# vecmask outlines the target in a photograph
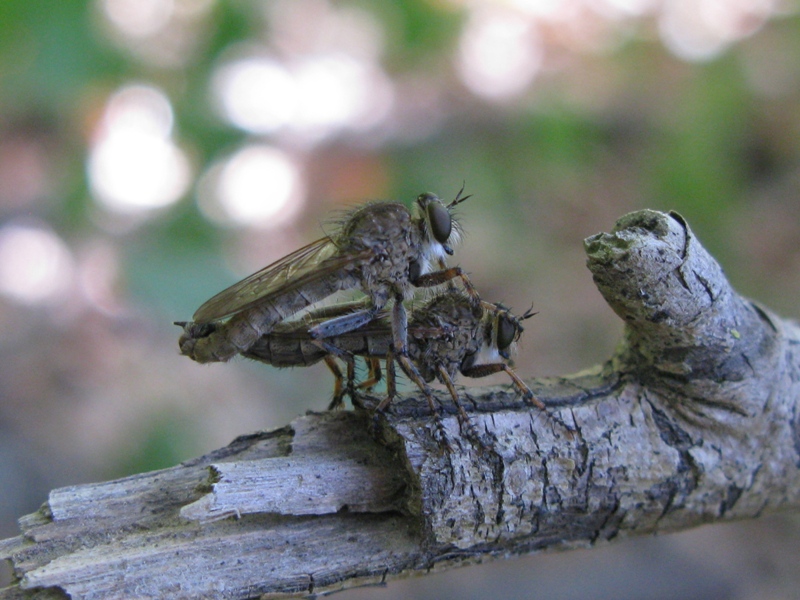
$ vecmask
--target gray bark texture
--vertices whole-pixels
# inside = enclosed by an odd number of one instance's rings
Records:
[[[321,594],[481,561],[544,550],[584,547],[627,536],[683,529],[709,522],[756,517],[767,512],[800,508],[800,328],[734,293],[721,270],[678,215],[645,210],[622,217],[612,231],[585,240],[589,268],[603,297],[627,325],[618,350],[606,364],[575,375],[527,382],[548,410],[537,411],[505,388],[473,388],[463,401],[474,427],[460,427],[451,402],[443,396],[440,426],[423,399],[403,398],[376,419],[364,411],[309,414],[278,430],[239,437],[227,447],[172,468],[119,480],[54,490],[39,512],[20,518],[21,536],[0,542],[0,557],[12,562],[16,582],[0,592],[0,598],[247,598]]]

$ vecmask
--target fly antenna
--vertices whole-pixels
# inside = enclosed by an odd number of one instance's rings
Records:
[[[538,312],[538,311],[534,312],[533,309],[533,303],[530,308],[520,317],[520,320],[524,320],[529,318],[539,313]]]
[[[453,201],[447,205],[448,210],[449,209],[472,197],[472,194],[463,197],[460,195],[464,192],[465,186],[465,181],[464,181],[461,188]]]

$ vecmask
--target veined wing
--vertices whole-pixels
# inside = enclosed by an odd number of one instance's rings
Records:
[[[198,323],[206,323],[224,318],[243,311],[276,294],[291,291],[347,265],[355,259],[364,258],[360,255],[352,256],[337,256],[337,248],[330,237],[324,237],[305,246],[269,265],[219,293],[200,306],[193,316],[193,320]]]

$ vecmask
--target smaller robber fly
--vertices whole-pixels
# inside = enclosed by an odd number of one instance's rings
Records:
[[[370,322],[393,300],[391,323],[394,351],[399,357],[406,354],[407,318],[402,300],[410,298],[415,287],[432,287],[460,277],[474,305],[481,303],[468,278],[459,267],[446,268],[444,257],[453,253],[451,246],[460,238],[460,229],[452,214],[452,209],[470,196],[462,196],[463,188],[447,206],[434,194],[424,193],[417,197],[413,212],[401,203],[373,201],[347,214],[334,232],[290,254],[219,293],[200,306],[190,322],[177,322],[184,330],[179,341],[181,353],[200,363],[226,361],[238,354],[246,354],[263,335],[271,333],[276,325],[310,306],[342,290],[359,289],[367,296],[362,305],[350,311],[317,323],[310,330],[310,337],[321,339],[346,333]]]
[[[454,381],[458,373],[468,377],[479,378],[505,370],[525,400],[543,410],[544,406],[533,394],[530,389],[505,361],[510,360],[510,353],[523,332],[522,321],[534,315],[530,310],[518,318],[502,306],[482,301],[477,308],[468,296],[455,289],[448,289],[414,310],[408,325],[408,357],[410,364],[402,368],[426,396],[432,411],[436,412],[432,394],[427,384],[435,379],[444,384],[458,409],[462,422],[469,420],[459,401]],[[402,358],[394,354],[392,328],[387,314],[383,313],[361,327],[321,341],[311,338],[307,329],[319,320],[327,318],[339,310],[346,312],[347,307],[333,307],[309,314],[306,318],[280,324],[270,333],[264,335],[242,355],[279,367],[311,365],[324,359],[336,378],[334,396],[329,408],[341,407],[346,387],[353,394],[354,384],[353,357],[360,356],[367,359],[370,370],[368,379],[358,387],[372,387],[380,378],[379,360],[386,360],[387,397],[376,407],[378,411],[385,409],[396,394],[393,362]],[[343,386],[343,377],[334,357],[344,359],[348,366],[348,384]]]

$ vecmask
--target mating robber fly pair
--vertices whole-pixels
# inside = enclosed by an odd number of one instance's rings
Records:
[[[347,391],[355,398],[354,356],[365,357],[370,368],[368,378],[358,386],[367,389],[381,379],[379,361],[386,362],[387,396],[377,407],[383,410],[396,394],[394,362],[419,387],[435,414],[436,408],[428,383],[436,379],[445,384],[463,420],[467,420],[453,382],[457,373],[478,378],[504,370],[525,399],[540,408],[545,408],[507,364],[509,352],[522,333],[521,321],[533,315],[530,310],[518,319],[502,306],[483,302],[460,267],[446,267],[445,259],[460,236],[460,229],[452,214],[453,208],[468,198],[462,191],[446,206],[435,194],[423,193],[416,199],[413,212],[398,202],[371,202],[353,211],[342,220],[337,231],[292,253],[217,294],[197,309],[191,322],[178,322],[184,329],[179,341],[181,353],[200,363],[226,361],[238,354],[279,367],[308,365],[324,360],[337,378],[331,408],[342,407],[345,388],[336,357],[347,363]],[[450,282],[446,289],[408,314],[404,302],[411,299],[416,288],[428,288]],[[343,290],[358,289],[365,294],[364,300],[316,308],[312,306]],[[463,291],[451,284],[454,279],[461,279]],[[291,319],[306,309],[303,317]]]

